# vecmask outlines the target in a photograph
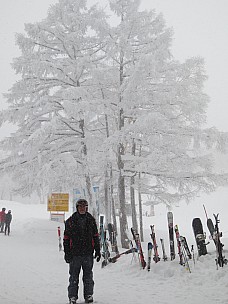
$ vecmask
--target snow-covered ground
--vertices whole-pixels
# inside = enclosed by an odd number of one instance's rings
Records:
[[[49,215],[45,205],[29,205],[8,201],[0,201],[0,208],[5,207],[12,210],[13,220],[11,226],[12,233],[9,237],[0,233],[1,262],[0,273],[0,283],[1,289],[0,304],[67,304],[68,267],[63,258],[63,252],[58,250],[58,240],[57,227],[61,226],[61,234],[63,230],[63,225],[49,220]],[[131,254],[121,256],[115,264],[110,264],[101,270],[101,263],[95,262],[94,271],[95,288],[94,299],[97,304],[146,304],[150,303],[163,304],[228,304],[228,265],[216,270],[215,259],[215,249],[212,241],[208,246],[209,254],[198,259],[195,264],[190,260],[191,273],[178,264],[178,257],[173,261],[152,263],[150,272],[140,269],[138,261]],[[188,206],[174,208],[174,222],[179,225],[181,234],[185,235],[190,245],[195,244],[191,227],[192,217],[206,217],[199,207],[195,208],[193,204]],[[146,257],[147,243],[150,239],[150,225],[155,224],[158,244],[162,236],[165,240],[168,254],[168,236],[166,214],[162,208],[157,208],[155,217],[145,217],[145,241],[143,245]],[[221,215],[221,230],[225,231],[223,239],[225,254],[228,258],[228,241],[226,237],[227,223],[225,214],[224,220]],[[79,302],[83,303],[82,287],[80,287]],[[208,234],[207,227],[203,227]],[[201,210],[196,213],[197,208]],[[160,256],[161,251],[159,246]]]

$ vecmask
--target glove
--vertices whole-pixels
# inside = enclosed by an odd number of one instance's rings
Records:
[[[71,253],[65,253],[64,260],[65,258],[66,263],[70,263],[73,259],[73,257]]]
[[[95,258],[97,262],[99,262],[101,258],[101,254],[100,251],[96,251],[95,254]]]

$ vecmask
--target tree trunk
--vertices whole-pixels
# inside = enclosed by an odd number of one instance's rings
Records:
[[[124,145],[120,142],[118,146],[117,164],[119,172],[118,181],[118,186],[119,204],[120,208],[119,209],[120,232],[121,236],[121,242],[122,248],[129,248],[128,238],[127,233],[128,228],[127,221],[126,209],[125,188],[125,178],[123,174],[124,164],[122,158],[124,154]],[[124,123],[123,110],[121,107],[119,114],[119,130],[123,129]],[[121,101],[121,96],[120,98],[120,103]]]
[[[130,179],[130,198],[131,202],[132,220],[132,227],[137,231],[138,231],[137,214],[136,210],[135,197],[135,190],[134,188],[135,178],[133,175]],[[135,155],[136,145],[133,139],[132,146],[132,155]]]
[[[85,176],[86,188],[86,190],[88,197],[89,204],[92,208],[91,212],[94,217],[95,217],[97,221],[98,219],[98,212],[96,204],[94,203],[92,190],[92,186],[90,177],[88,171]]]
[[[111,176],[110,176],[109,182],[108,179],[109,176],[108,171],[109,165],[107,162],[106,166],[105,175],[105,183],[104,187],[105,195],[105,214],[106,224],[111,223],[111,215],[112,211],[111,206],[111,193],[109,192],[109,188]],[[106,135],[108,139],[109,137],[109,130],[108,117],[106,113],[105,115],[105,125]],[[104,101],[105,99],[104,92],[102,90],[102,95]],[[111,173],[109,174],[111,175]]]
[[[124,167],[124,163],[121,157],[125,154],[123,142],[119,142],[117,150],[117,164],[119,172],[118,180],[118,184],[119,206],[120,204],[119,215],[120,226],[121,242],[122,248],[129,248],[129,245],[127,233],[128,228],[127,221],[126,209],[125,190],[125,186]],[[122,96],[120,92],[119,99],[119,105],[118,130],[121,131],[124,127],[124,112],[121,104],[122,102]],[[121,88],[124,78],[124,54],[122,50],[120,50],[120,65],[119,69],[120,73],[120,88]],[[123,16],[121,16],[122,20],[123,22]]]
[[[116,214],[115,203],[113,195],[113,177],[112,166],[110,166],[110,183],[111,181],[110,188],[110,194],[111,204],[111,208],[112,216],[113,224],[115,228],[116,234],[117,232],[117,223]]]
[[[138,230],[137,215],[136,211],[135,196],[135,190],[134,188],[135,178],[133,175],[130,179],[130,195],[131,203],[132,219],[132,226],[137,232]]]
[[[90,206],[92,210],[91,211],[92,214],[98,222],[98,216],[97,207],[95,202],[93,199],[92,185],[90,176],[89,171],[87,160],[87,147],[84,140],[85,139],[84,120],[85,119],[81,119],[79,123],[79,127],[81,131],[82,135],[81,137],[82,139],[81,143],[82,145],[82,150],[83,168],[85,175],[85,179],[86,191],[88,196],[89,206]]]
[[[129,245],[127,233],[128,228],[127,221],[126,211],[125,198],[125,180],[123,176],[122,177],[120,172],[118,179],[119,201],[120,205],[119,214],[120,227],[121,239],[122,248],[129,248]]]
[[[111,211],[109,189],[108,173],[108,169],[106,169],[105,174],[104,192],[105,200],[105,218],[106,224],[111,223]]]
[[[141,241],[144,241],[143,226],[142,208],[142,204],[141,191],[141,186],[140,188],[141,182],[141,175],[139,172],[139,178],[138,189],[138,193],[139,209],[139,215],[140,231],[140,235]]]

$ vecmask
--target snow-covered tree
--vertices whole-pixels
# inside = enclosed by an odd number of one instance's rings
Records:
[[[115,104],[118,135],[114,134],[117,146],[116,146],[118,177],[118,186],[120,206],[120,224],[123,246],[126,236],[127,226],[125,205],[126,199],[126,176],[131,176],[131,183],[132,203],[134,199],[132,188],[137,188],[137,181],[133,186],[133,178],[136,173],[140,174],[140,198],[141,191],[151,194],[154,201],[164,203],[169,207],[175,201],[192,199],[200,191],[213,191],[218,184],[223,184],[227,182],[227,177],[213,174],[213,166],[211,156],[201,154],[196,147],[196,143],[203,145],[217,145],[224,148],[227,142],[227,134],[223,134],[214,129],[204,129],[205,117],[208,98],[203,91],[203,85],[206,78],[203,60],[199,58],[192,58],[181,64],[172,57],[170,50],[172,32],[167,28],[161,15],[156,15],[154,11],[139,12],[139,0],[110,0],[110,8],[119,19],[119,23],[111,29],[108,35],[106,54],[115,78],[111,104]],[[132,139],[135,143],[137,151],[132,156]],[[145,184],[144,179],[149,176],[149,184]]]
[[[57,4],[51,7],[47,19],[35,24],[25,24],[26,35],[18,34],[16,42],[21,51],[22,56],[14,60],[13,67],[17,74],[21,74],[21,80],[15,83],[7,97],[9,108],[4,115],[4,119],[17,124],[18,128],[14,135],[5,142],[7,147],[11,148],[12,153],[7,162],[7,168],[18,168],[15,172],[21,176],[23,171],[25,175],[20,181],[28,193],[35,189],[42,179],[52,191],[51,183],[56,184],[56,180],[60,180],[64,188],[72,169],[80,179],[84,178],[89,200],[92,205],[92,190],[87,147],[87,134],[91,120],[94,116],[93,110],[97,107],[90,92],[92,90],[91,75],[93,70],[101,59],[99,53],[102,46],[102,40],[99,36],[99,25],[103,20],[103,13],[94,6],[88,9],[85,1],[62,0]],[[72,180],[77,182],[77,177]],[[68,188],[73,184],[69,183]]]
[[[88,7],[85,0],[60,0],[57,4],[51,7],[46,19],[38,23],[25,25],[25,35],[17,34],[17,43],[21,50],[21,56],[14,60],[13,67],[21,77],[13,86],[6,96],[10,107],[1,113],[2,121],[9,121],[17,125],[18,129],[13,135],[2,142],[3,147],[11,153],[1,163],[1,168],[13,172],[19,183],[18,190],[24,194],[44,188],[48,191],[56,190],[69,191],[77,184],[84,184],[94,214],[97,213],[92,187],[94,181],[99,182],[105,198],[106,217],[110,219],[110,210],[115,220],[114,191],[118,194],[119,217],[122,247],[128,247],[128,233],[126,207],[127,199],[131,198],[133,224],[137,229],[136,198],[139,200],[140,230],[142,234],[142,194],[149,194],[155,203],[164,203],[169,207],[177,201],[191,199],[201,191],[213,191],[217,186],[226,182],[226,176],[213,173],[213,158],[205,152],[207,148],[216,147],[225,148],[228,136],[213,128],[208,130],[204,127],[208,98],[203,91],[203,85],[206,78],[203,59],[191,57],[182,64],[173,58],[170,49],[172,41],[172,31],[166,28],[162,15],[158,15],[153,11],[139,11],[139,0],[109,0],[110,10],[115,18],[115,24],[111,24],[104,11],[96,6]]]

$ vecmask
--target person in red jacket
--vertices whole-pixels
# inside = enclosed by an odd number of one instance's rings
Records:
[[[12,220],[12,217],[11,210],[8,210],[8,212],[5,217],[5,236],[6,234],[9,235],[10,233],[10,224]]]
[[[5,212],[6,208],[2,208],[2,211],[0,213],[0,232],[3,233],[4,232],[5,220],[6,213]]]

